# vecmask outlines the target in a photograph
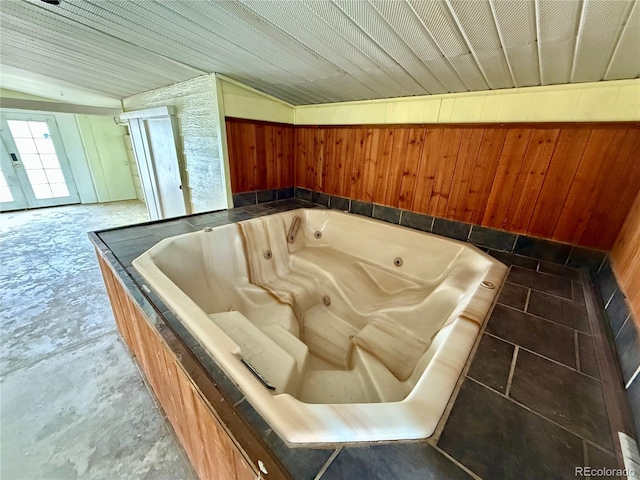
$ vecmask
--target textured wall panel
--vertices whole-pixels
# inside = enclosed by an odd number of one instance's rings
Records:
[[[130,111],[162,106],[172,106],[176,108],[179,124],[181,141],[178,146],[182,151],[185,160],[191,204],[194,213],[217,209],[226,208],[226,200],[223,194],[224,182],[219,153],[219,142],[217,137],[218,125],[218,107],[216,101],[216,85],[214,76],[205,76],[131,97],[123,101],[125,110]]]

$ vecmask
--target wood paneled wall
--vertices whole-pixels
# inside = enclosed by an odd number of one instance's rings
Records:
[[[326,193],[557,241],[606,250],[611,248],[640,188],[640,123],[565,124],[504,124],[468,125],[288,126],[227,118],[227,131],[233,193],[294,185]],[[289,162],[293,151],[295,167]]]
[[[227,141],[231,178],[232,192],[237,193],[294,186],[294,127],[290,125],[240,119],[226,118]]]
[[[592,125],[572,124],[542,125],[519,125],[336,127],[296,127],[296,185],[300,187],[490,227],[594,248],[607,249],[611,247],[635,197],[640,189],[640,129],[637,124],[612,124]]]
[[[640,194],[638,194],[633,205],[619,234],[611,252],[611,259],[613,264],[613,268],[619,284],[626,295],[636,321],[637,326],[640,330]]]

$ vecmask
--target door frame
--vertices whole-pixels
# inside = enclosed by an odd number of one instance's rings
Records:
[[[15,156],[19,160],[11,162],[27,202],[27,208],[41,208],[81,203],[76,184],[56,120],[54,115],[38,113],[19,113],[0,111],[0,134],[11,157]],[[47,124],[56,153],[69,193],[68,197],[57,197],[42,199],[36,199],[29,180],[23,167],[21,159],[8,125],[7,120],[32,121],[44,122]]]

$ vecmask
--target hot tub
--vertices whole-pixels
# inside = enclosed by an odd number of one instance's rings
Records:
[[[469,244],[338,211],[315,209],[300,209],[169,238],[161,242],[132,262],[137,270],[245,394],[246,398],[283,439],[290,443],[325,443],[428,438],[433,434],[507,269],[498,261]]]

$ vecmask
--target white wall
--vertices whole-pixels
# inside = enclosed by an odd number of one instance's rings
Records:
[[[92,175],[82,140],[76,121],[75,115],[71,114],[56,113],[55,116],[62,140],[70,165],[73,177],[80,197],[81,203],[97,203],[98,199],[93,181]]]
[[[135,155],[132,144],[130,135],[126,134],[124,137],[125,146],[128,160],[135,190],[136,192],[136,196],[139,200],[144,201],[144,192],[141,183],[139,174],[139,170],[136,163]]]
[[[99,202],[105,202],[135,199],[136,195],[126,150],[124,137],[127,133],[125,128],[116,124],[113,117],[86,115],[76,115],[77,125],[79,129],[89,165],[91,169],[92,177]]]
[[[162,106],[175,106],[180,132],[182,153],[185,160],[189,196],[194,213],[218,209],[227,208],[227,197],[223,174],[224,169],[220,151],[220,126],[217,97],[216,80],[214,75],[206,75],[195,79],[154,90],[124,99],[123,104],[125,111],[130,111]]]
[[[295,123],[300,125],[414,123],[478,123],[525,122],[577,122],[600,121],[640,121],[640,79],[591,83],[521,88],[514,89],[364,101],[302,106],[295,107]]]

